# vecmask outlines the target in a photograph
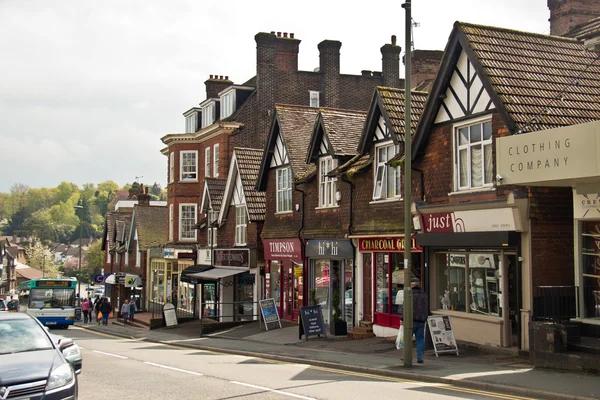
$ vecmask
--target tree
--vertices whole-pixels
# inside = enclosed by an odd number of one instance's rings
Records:
[[[17,183],[12,185],[10,189],[11,207],[11,211],[14,213],[24,208],[28,192],[29,192],[29,186],[19,183]]]
[[[162,190],[161,185],[156,182],[155,182],[151,188],[150,187],[149,193],[157,198],[160,198],[161,192]]]
[[[87,276],[91,278],[97,274],[101,274],[104,266],[104,252],[102,249],[102,245],[101,241],[97,241],[89,247],[86,257],[87,262],[86,271]]]
[[[102,193],[103,192],[108,194],[115,193],[118,189],[119,191],[119,185],[115,182],[111,180],[108,180],[101,183],[97,185],[98,192]]]
[[[55,225],[49,212],[48,209],[42,209],[34,212],[23,224],[23,228],[31,235],[39,239],[43,243],[50,243],[58,240],[58,235],[56,234]]]
[[[53,257],[50,248],[44,245],[36,238],[31,244],[25,247],[27,263],[30,267],[40,270],[45,277],[58,277],[59,273],[54,263]]]
[[[20,209],[12,215],[7,224],[3,226],[3,234],[11,236],[19,236],[24,234],[23,226],[25,221],[27,217],[26,213],[24,209]]]
[[[78,194],[79,190],[76,184],[62,181],[56,189],[57,191],[57,200],[61,202],[67,202],[74,194]]]

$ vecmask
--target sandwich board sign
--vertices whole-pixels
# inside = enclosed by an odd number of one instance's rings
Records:
[[[327,338],[326,330],[324,325],[321,305],[314,305],[312,306],[300,307],[300,318],[301,320],[299,326],[299,340],[304,335],[307,341],[309,336],[319,336],[323,335]]]
[[[281,321],[273,298],[268,299],[260,300],[259,304],[260,304],[261,313],[264,321],[266,330],[268,331],[268,323],[279,323],[279,327],[281,328]]]
[[[428,324],[436,356],[437,358],[439,353],[445,353],[450,352],[459,354],[457,345],[453,330],[449,316],[434,315],[428,317]]]

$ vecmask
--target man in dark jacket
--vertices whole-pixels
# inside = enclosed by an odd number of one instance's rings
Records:
[[[104,298],[104,299],[101,306],[102,318],[102,323],[103,325],[107,325],[109,316],[112,311],[112,306],[108,298]]]
[[[424,355],[424,342],[425,326],[429,311],[428,302],[428,298],[425,292],[421,290],[421,284],[419,278],[411,278],[411,285],[413,297],[413,333],[415,336],[417,351],[417,363],[423,363]]]

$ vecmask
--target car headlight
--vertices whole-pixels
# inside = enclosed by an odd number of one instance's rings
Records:
[[[46,390],[48,391],[70,384],[75,378],[73,370],[69,363],[65,363],[54,369],[51,373],[46,386]]]
[[[72,345],[62,351],[63,354],[66,359],[69,359],[76,356],[80,355],[80,351],[79,347],[75,344]]]

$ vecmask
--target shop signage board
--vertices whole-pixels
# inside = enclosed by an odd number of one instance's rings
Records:
[[[451,323],[450,316],[432,315],[427,320],[433,343],[436,356],[437,358],[439,353],[447,353],[449,352],[459,354],[456,341]]]
[[[174,305],[170,303],[166,303],[163,307],[163,314],[166,328],[167,327],[177,326],[178,323],[175,309]]]
[[[400,237],[388,237],[366,238],[359,238],[359,252],[403,252],[405,248],[405,241],[404,236]],[[411,252],[422,252],[422,248],[416,244],[416,237],[411,237]]]
[[[314,259],[349,259],[353,257],[354,250],[350,240],[342,239],[317,239],[313,240],[308,240],[306,244],[306,257]]]
[[[264,257],[267,260],[291,260],[302,261],[302,246],[300,240],[296,238],[292,238],[288,239],[263,239]]]
[[[268,299],[260,300],[259,304],[260,304],[261,313],[264,321],[266,330],[268,331],[268,323],[279,323],[279,327],[282,328],[280,318],[273,298]]]
[[[515,212],[512,208],[507,207],[505,208],[459,211],[435,213],[422,213],[422,228],[424,233],[448,233],[471,232],[513,231],[517,231]]]
[[[322,309],[321,305],[317,305],[313,306],[300,307],[300,318],[301,320],[299,326],[299,340],[304,335],[307,341],[309,336],[315,336],[319,337],[322,335],[327,337],[325,326],[323,320]]]
[[[227,267],[247,267],[249,264],[249,249],[218,249],[214,251],[215,265]]]

